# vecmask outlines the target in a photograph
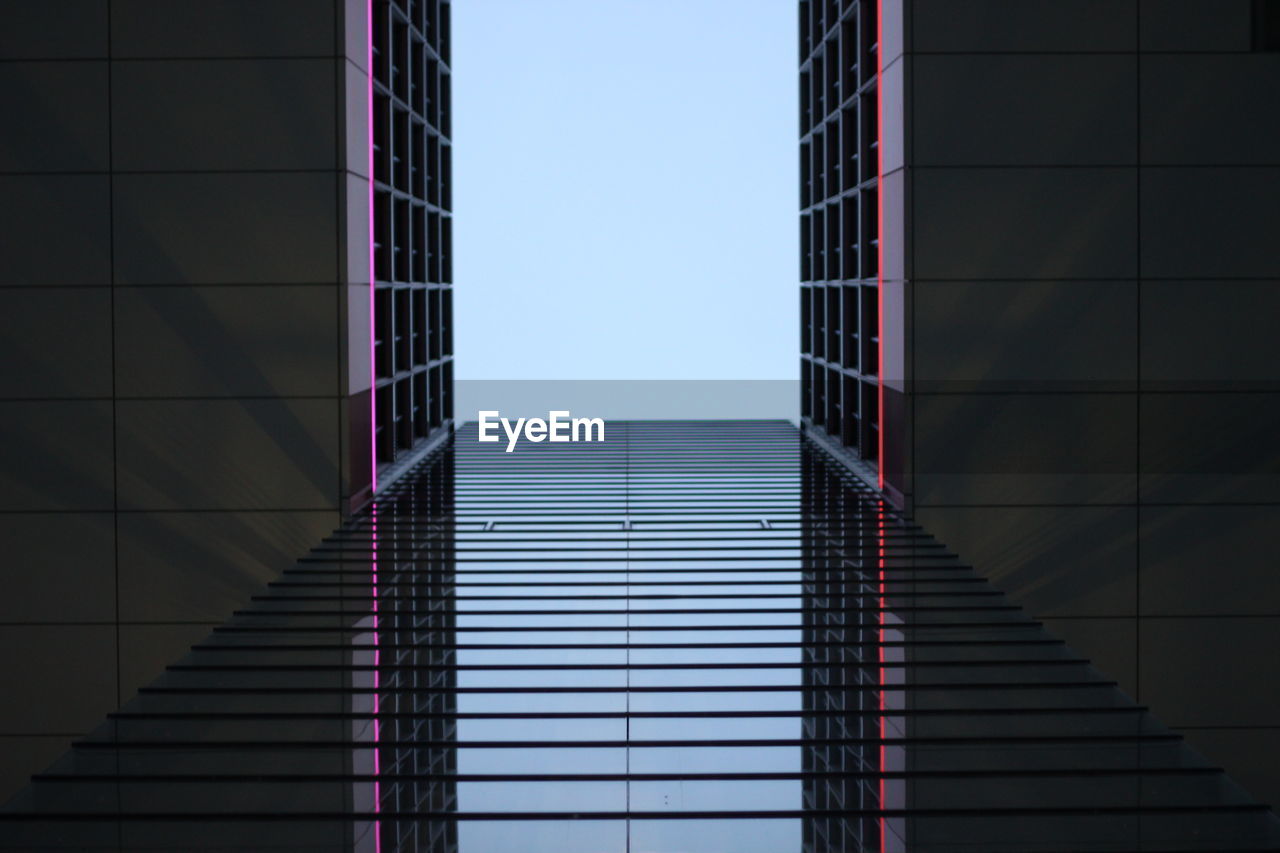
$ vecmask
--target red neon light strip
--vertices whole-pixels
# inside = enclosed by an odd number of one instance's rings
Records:
[[[374,143],[374,55],[373,0],[368,0],[366,5],[367,45],[366,68],[368,79],[367,95],[368,153],[368,205],[369,339],[370,403],[370,454],[371,494],[377,491],[377,443],[375,283],[375,228],[374,224],[375,202],[374,173],[375,160]],[[377,506],[374,502],[371,507],[372,529],[371,589],[372,593],[372,620],[374,650],[373,661],[372,698],[373,772],[375,779],[373,787],[373,810],[376,816],[381,811],[379,694],[380,682],[380,638],[378,620],[378,565]],[[374,819],[374,853],[381,853],[381,821]]]
[[[372,506],[372,557],[371,561],[372,621],[374,651],[373,655],[372,700],[373,772],[374,776],[373,793],[374,799],[373,810],[376,816],[380,811],[380,722],[379,718],[380,702],[379,690],[380,686],[380,636],[378,620],[378,602],[379,598],[378,573],[377,507],[375,502]],[[380,820],[374,820],[374,853],[381,853],[381,829]]]
[[[885,199],[884,164],[884,77],[883,0],[877,0],[877,87],[876,98],[877,120],[877,323],[878,376],[877,389],[878,426],[877,437],[877,474],[878,488],[883,491],[885,483],[885,434],[886,430],[884,396],[885,363],[884,310]],[[879,673],[879,726],[881,742],[879,748],[879,807],[882,812],[879,822],[879,845],[881,853],[888,850],[887,821],[883,815],[886,805],[886,764],[887,752],[884,740],[887,735],[886,725],[885,678],[885,559],[884,514],[881,508],[877,513],[879,617],[878,643]]]
[[[878,768],[881,774],[878,782],[879,798],[878,807],[883,811],[886,807],[886,779],[885,779],[887,752],[884,740],[887,736],[887,727],[885,692],[886,679],[885,673],[885,567],[884,514],[882,509],[877,513],[878,565],[878,607],[879,625],[878,629],[879,691],[878,701],[879,711],[879,731],[880,739]],[[887,841],[886,836],[887,822],[882,813],[879,822],[880,852],[887,853]]]
[[[374,224],[375,202],[374,175],[375,155],[374,151],[373,14],[373,0],[367,0],[367,32],[368,36],[367,57],[368,88],[367,93],[368,155],[368,193],[369,307],[370,432],[371,493],[377,491],[377,419],[376,386],[375,257],[375,228]]]
[[[884,118],[883,99],[884,81],[883,0],[877,0],[877,87],[876,98],[877,120],[877,288],[878,357],[877,406],[878,410],[877,453],[877,474],[878,488],[883,490],[885,485],[885,433],[886,429],[884,395],[885,351],[884,322],[885,187],[884,176]]]

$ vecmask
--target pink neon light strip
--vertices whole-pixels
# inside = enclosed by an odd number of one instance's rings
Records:
[[[374,173],[375,153],[374,149],[373,18],[373,0],[367,0],[367,29],[368,37],[367,60],[368,85],[367,98],[368,154],[368,216],[369,228],[368,239],[369,261],[369,334],[370,406],[370,482],[371,495],[377,488],[377,417],[376,384],[375,259],[375,228],[374,224],[375,204]]]
[[[372,556],[371,560],[372,620],[374,650],[373,657],[372,696],[373,772],[375,778],[373,788],[375,814],[380,813],[380,723],[379,716],[380,698],[379,694],[380,682],[380,635],[378,621],[378,572],[377,507],[375,502],[372,506]],[[374,853],[381,853],[381,827],[380,820],[374,820]]]
[[[877,83],[876,98],[877,120],[877,298],[878,371],[877,396],[878,419],[877,446],[877,477],[879,489],[883,491],[885,484],[885,436],[886,430],[884,396],[885,370],[884,295],[885,219],[884,142],[884,50],[883,27],[884,17],[883,0],[877,0]],[[881,742],[879,746],[879,806],[882,811],[879,821],[879,845],[881,853],[888,851],[888,823],[882,812],[886,808],[886,768],[887,751],[884,741],[887,735],[885,688],[886,681],[885,666],[885,574],[884,512],[882,508],[878,513],[878,559],[879,625],[878,631],[879,683],[879,725]]]
[[[884,170],[884,116],[883,101],[884,77],[883,0],[877,0],[877,87],[876,98],[877,120],[877,268],[878,286],[877,290],[878,310],[878,371],[877,406],[878,410],[877,453],[878,488],[883,490],[885,485],[885,434],[887,427],[885,420],[884,385],[886,368],[884,355],[885,349],[884,320],[885,193]]]
[[[878,767],[881,775],[878,782],[879,796],[879,808],[883,811],[886,807],[886,779],[885,779],[887,752],[884,740],[887,736],[887,726],[885,692],[886,679],[885,672],[885,621],[887,615],[885,609],[885,557],[884,514],[882,508],[878,513],[877,533],[879,558],[878,563],[878,602],[879,610],[878,649],[879,669],[878,673],[879,689],[879,728],[880,738]],[[879,819],[880,852],[887,852],[887,822],[883,814]]]
[[[367,78],[368,181],[369,321],[370,418],[370,472],[371,494],[377,490],[377,443],[376,366],[375,273],[374,106],[374,53],[373,0],[366,3],[367,51]],[[380,638],[378,622],[378,574],[377,507],[376,502],[371,505],[372,529],[371,583],[372,591],[372,622],[374,647],[372,688],[373,692],[372,708],[373,760],[374,783],[373,788],[374,814],[381,814],[379,693],[380,685]],[[381,821],[376,819],[374,823],[374,852],[381,853]]]

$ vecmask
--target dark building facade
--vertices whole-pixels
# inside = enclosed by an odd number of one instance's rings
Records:
[[[70,0],[64,3],[0,3],[0,342],[6,361],[0,376],[0,540],[13,560],[0,609],[0,638],[13,650],[0,667],[3,683],[27,685],[22,702],[7,702],[0,718],[0,750],[7,755],[0,792],[11,791],[147,681],[370,497],[375,476],[387,482],[451,424],[448,0],[213,0]]]
[[[1274,110],[1280,89],[1274,3],[1243,0],[1126,0],[1082,3],[1051,0],[878,0],[874,2],[801,2],[803,367],[805,425],[1000,586],[1266,800],[1279,800],[1275,656],[1241,651],[1270,648],[1280,636],[1280,590],[1265,541],[1280,515],[1280,460],[1272,437],[1280,429],[1279,354],[1270,321],[1280,307],[1280,258],[1272,236],[1280,216],[1280,151]],[[866,224],[869,190],[878,188],[879,221]]]

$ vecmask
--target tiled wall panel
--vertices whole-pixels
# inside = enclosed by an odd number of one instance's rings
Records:
[[[348,288],[368,295],[368,202],[348,204],[348,174],[368,177],[367,88],[347,86],[348,70],[367,66],[366,5],[325,0],[112,0],[66,0],[60,3],[0,3],[0,235],[0,352],[7,365],[0,387],[0,537],[11,560],[0,607],[7,649],[3,683],[31,685],[0,714],[2,801],[73,736],[82,734],[336,525],[352,496],[349,453],[368,471],[370,421],[347,418],[350,369],[369,373],[368,309],[355,367],[348,365]]]
[[[1280,57],[1254,38],[1252,4],[1243,0],[1154,0],[1084,3],[1053,0],[915,0],[911,5],[908,170],[912,191],[904,251],[915,275],[909,328],[912,489],[906,497],[926,524],[1119,682],[1272,805],[1280,801],[1280,776],[1256,760],[1278,726],[1271,668],[1280,595],[1267,545],[1280,499],[1280,392],[1273,319],[1280,289],[1274,225],[1280,218],[1280,155],[1271,101],[1280,77]]]

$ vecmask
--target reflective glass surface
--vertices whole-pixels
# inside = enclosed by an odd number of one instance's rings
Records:
[[[1276,818],[953,555],[782,422],[610,422],[605,443],[479,444],[473,425],[379,496],[374,506],[329,538],[19,794],[0,814],[0,848],[26,850],[287,850],[460,853],[839,853],[846,851],[1115,851],[1277,849]]]

